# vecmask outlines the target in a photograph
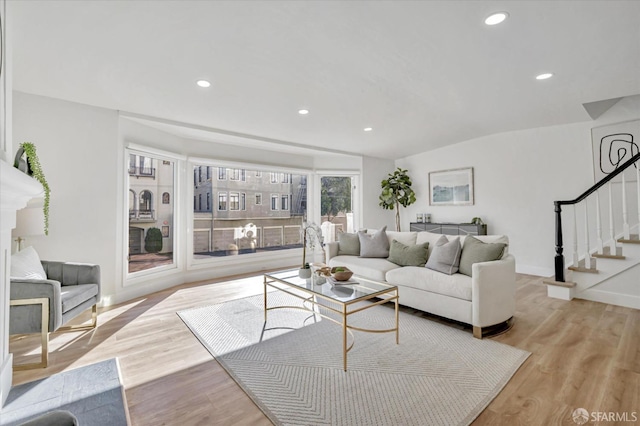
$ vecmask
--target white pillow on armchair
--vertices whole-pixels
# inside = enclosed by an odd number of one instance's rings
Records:
[[[29,246],[11,256],[11,260],[10,279],[47,279],[47,277],[38,255],[33,247]]]

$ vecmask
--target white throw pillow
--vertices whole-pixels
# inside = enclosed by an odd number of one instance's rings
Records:
[[[10,278],[23,279],[47,279],[47,277],[37,253],[33,247],[29,246],[11,256],[11,261]]]

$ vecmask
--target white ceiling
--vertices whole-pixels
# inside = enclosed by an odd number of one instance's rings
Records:
[[[290,146],[306,145],[385,158],[397,158],[482,136],[506,131],[591,120],[581,104],[640,93],[640,1],[303,1],[49,1],[8,1],[13,41],[14,89],[174,121],[286,143]],[[484,18],[492,12],[506,10],[511,16],[502,24],[491,28],[483,24]],[[197,88],[195,81],[202,78],[212,81],[211,89]],[[556,77],[545,81],[535,81],[536,74],[549,71]],[[296,113],[301,107],[312,111],[305,117]],[[375,130],[367,133],[361,129],[370,126]]]

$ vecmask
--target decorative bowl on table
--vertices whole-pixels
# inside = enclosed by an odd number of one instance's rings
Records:
[[[331,276],[338,281],[346,281],[350,279],[354,273],[345,267],[334,267],[332,268],[331,269]]]

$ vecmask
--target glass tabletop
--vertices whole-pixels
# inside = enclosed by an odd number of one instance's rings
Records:
[[[298,269],[287,270],[269,273],[265,273],[265,276],[274,280],[303,290],[312,293],[340,302],[352,302],[367,299],[375,295],[381,295],[397,289],[398,287],[370,280],[355,275],[349,280],[357,282],[353,284],[337,285],[333,285],[324,277],[314,273],[311,278],[306,279],[298,277]]]

